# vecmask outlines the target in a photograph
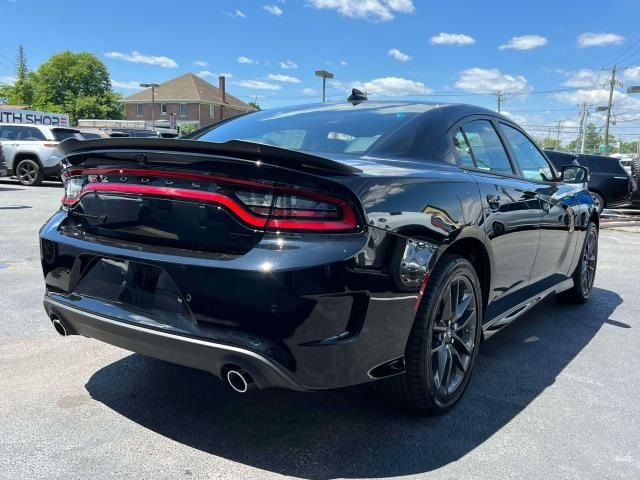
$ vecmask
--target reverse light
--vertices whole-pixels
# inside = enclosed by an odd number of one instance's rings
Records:
[[[78,202],[83,191],[83,187],[87,182],[86,178],[80,177],[68,177],[64,179],[64,195],[62,201],[63,205],[67,206],[71,206]]]

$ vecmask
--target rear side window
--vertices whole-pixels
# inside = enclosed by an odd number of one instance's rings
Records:
[[[52,132],[56,141],[62,141],[69,138],[83,139],[82,135],[77,132],[73,130],[55,129]]]
[[[46,140],[44,135],[38,128],[32,127],[21,127],[21,130],[19,139],[29,141],[42,141]]]
[[[471,154],[471,149],[463,132],[462,129],[457,129],[453,136],[453,142],[456,152],[457,162],[460,166],[470,168],[476,167]]]
[[[21,129],[22,127],[10,125],[6,125],[4,126],[0,126],[0,140],[18,140],[21,135]]]
[[[491,173],[513,175],[513,169],[502,143],[490,121],[486,120],[475,120],[467,123],[462,127],[462,131],[470,148],[472,157],[475,162],[477,168]]]
[[[619,163],[617,159],[612,157],[608,157],[593,155],[585,156],[587,165],[591,172],[598,173],[608,173],[620,175],[626,173]]]
[[[524,178],[528,180],[549,182],[553,180],[554,176],[548,163],[541,152],[537,148],[522,132],[508,125],[501,123],[500,127],[513,154],[522,172]]]

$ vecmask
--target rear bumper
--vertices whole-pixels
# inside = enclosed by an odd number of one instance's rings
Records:
[[[259,388],[277,387],[301,391],[305,390],[288,375],[285,370],[269,359],[252,351],[237,347],[152,329],[99,315],[76,308],[47,294],[44,300],[44,308],[51,319],[58,318],[70,335],[81,335],[132,351],[180,365],[207,371],[219,377],[226,366],[235,366],[243,368],[250,374]]]
[[[64,228],[64,212],[58,212],[41,230],[41,256],[47,291],[44,309],[60,318],[72,334],[84,335],[136,352],[207,371],[219,376],[227,363],[240,366],[252,375],[260,388],[278,387],[296,390],[317,390],[339,388],[368,382],[399,371],[384,368],[403,356],[415,314],[417,295],[397,291],[383,272],[357,269],[354,260],[367,242],[366,237],[316,240],[295,237],[274,239],[265,237],[258,246],[245,255],[216,258],[213,254],[195,256],[169,249],[155,249],[82,237]],[[116,270],[125,267],[126,261],[131,268],[120,275]],[[127,287],[114,293],[106,293],[120,285]]]

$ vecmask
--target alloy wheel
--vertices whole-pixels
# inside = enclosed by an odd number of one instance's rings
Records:
[[[594,281],[597,262],[597,235],[595,229],[589,229],[584,250],[581,268],[581,286],[583,294],[587,296],[592,288]]]
[[[38,166],[31,162],[22,162],[18,167],[17,175],[21,183],[30,185],[36,181],[38,174]]]
[[[443,397],[448,397],[454,394],[462,384],[471,364],[473,352],[475,348],[478,309],[476,303],[476,296],[471,282],[464,274],[459,274],[451,279],[443,290],[436,311],[436,317],[433,324],[431,343],[431,360],[432,376],[436,392]]]

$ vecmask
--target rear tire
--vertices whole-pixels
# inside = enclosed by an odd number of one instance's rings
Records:
[[[15,169],[16,176],[20,184],[27,186],[33,186],[41,184],[44,176],[42,169],[38,163],[38,162],[30,158],[27,158],[20,161]]]
[[[585,238],[581,253],[580,260],[572,276],[575,285],[570,289],[557,295],[557,298],[561,301],[580,304],[586,303],[590,296],[595,278],[597,264],[598,246],[598,231],[595,223],[590,221],[587,226]]]
[[[479,279],[471,263],[463,257],[445,254],[432,271],[410,334],[405,353],[405,373],[381,382],[380,387],[384,396],[396,404],[424,415],[443,414],[457,403],[467,386],[476,361],[481,335],[482,299]]]

